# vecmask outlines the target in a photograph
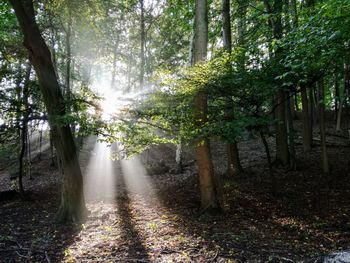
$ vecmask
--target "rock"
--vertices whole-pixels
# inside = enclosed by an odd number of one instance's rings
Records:
[[[325,256],[323,256],[311,262],[318,263],[346,263],[350,262],[350,250],[345,250],[343,251],[335,252]]]

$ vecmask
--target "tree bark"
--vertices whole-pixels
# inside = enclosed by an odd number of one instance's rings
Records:
[[[144,85],[144,80],[145,62],[145,26],[144,7],[144,0],[139,0],[140,4],[141,13],[140,24],[140,37],[141,35],[140,43],[141,47],[140,54],[140,77],[139,75],[140,81],[140,88],[142,89]]]
[[[69,125],[65,125],[59,124],[60,119],[65,116],[65,103],[61,92],[59,86],[49,50],[42,36],[36,23],[34,9],[32,0],[10,0],[13,7],[24,36],[24,45],[28,50],[31,62],[36,72],[40,85],[41,92],[48,112],[49,122],[54,135],[53,141],[62,164],[62,187],[61,202],[57,217],[57,221],[81,221],[86,215],[86,210],[83,192],[83,180],[77,156],[73,138]]]
[[[284,91],[280,89],[276,94],[276,101],[277,105],[276,110],[276,161],[286,166],[289,162],[289,158],[288,137],[287,133],[286,112],[286,105],[285,100]],[[282,20],[283,0],[274,0],[272,8],[268,0],[264,0],[265,7],[270,16],[269,23],[273,32],[273,38],[277,40],[282,38],[283,34]],[[281,54],[281,48],[278,48],[273,55],[276,60],[278,60]]]
[[[292,106],[291,98],[290,93],[286,92],[286,94],[287,100],[286,98],[287,106],[286,108],[287,112],[287,116],[288,138],[290,153],[290,166],[291,170],[296,170],[296,157],[295,146],[295,142],[294,138],[295,134],[293,122],[293,118],[292,109],[291,104]]]
[[[335,91],[334,96],[334,120],[337,121],[337,116],[339,108],[340,93],[339,90],[339,82],[337,72],[334,72],[334,87]]]
[[[303,146],[304,152],[308,152],[311,151],[312,145],[312,133],[310,125],[311,125],[309,110],[309,103],[306,88],[305,86],[301,86],[302,109],[303,129]]]
[[[230,18],[230,0],[222,0],[222,25],[223,37],[224,49],[230,54],[232,51],[231,25]],[[228,143],[227,148],[227,156],[228,161],[227,166],[227,175],[233,176],[239,173],[243,170],[240,162],[238,149],[236,141],[232,142],[233,143]],[[227,116],[229,120],[234,120],[234,108],[229,99],[227,102],[228,109]],[[239,35],[243,34],[242,29]],[[242,38],[242,36],[239,37]]]
[[[324,91],[324,81],[323,79],[319,81],[318,86],[318,100],[319,120],[320,131],[321,145],[321,149],[322,167],[324,174],[328,174],[329,172],[329,168],[327,151],[326,144],[325,120],[325,112]]]
[[[201,195],[201,210],[205,212],[218,211],[220,207],[217,196],[215,181],[214,172],[210,150],[209,138],[201,138],[196,142],[195,155],[198,167],[200,191]],[[207,3],[207,0],[195,0],[195,28],[194,51],[194,62],[195,64],[205,60],[207,55],[208,33]],[[195,96],[195,117],[198,127],[202,127],[207,121],[207,95],[202,91]]]
[[[230,11],[230,0],[222,0],[221,4],[222,12],[222,22],[223,42],[223,46],[225,50],[229,53],[231,53],[232,49],[232,43],[231,30]]]
[[[272,165],[272,162],[269,148],[268,143],[262,130],[260,130],[260,137],[263,144],[264,145],[265,153],[267,157],[268,164],[270,177],[271,181],[271,192],[274,196],[276,194],[277,190],[277,184],[276,177],[275,177]]]

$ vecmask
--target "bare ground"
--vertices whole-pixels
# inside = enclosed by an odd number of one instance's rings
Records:
[[[270,193],[271,185],[263,149],[259,139],[254,138],[239,145],[243,165],[245,172],[239,177],[221,179],[223,213],[219,215],[206,215],[199,212],[198,180],[194,161],[190,150],[186,153],[184,173],[178,174],[165,173],[145,175],[139,182],[141,187],[131,188],[123,173],[119,162],[114,163],[113,168],[116,172],[115,196],[107,201],[96,196],[95,200],[89,199],[87,206],[91,213],[85,223],[65,225],[55,224],[54,218],[59,204],[59,180],[57,171],[49,165],[48,155],[44,155],[41,161],[36,160],[33,169],[34,173],[32,181],[25,177],[25,185],[30,197],[26,202],[15,198],[0,201],[0,262],[297,262],[306,262],[312,258],[334,251],[349,248],[350,236],[350,193],[349,166],[350,148],[345,133],[335,133],[329,125],[328,150],[332,173],[327,176],[323,175],[320,168],[320,150],[316,140],[313,152],[307,155],[303,153],[301,144],[297,143],[297,172],[276,166],[275,171],[278,182],[278,192],[275,196]],[[143,154],[141,158],[147,166],[155,166],[163,160],[170,171],[174,166],[174,149],[165,145],[156,147]],[[217,175],[224,173],[226,163],[224,145],[213,142],[212,147]],[[2,174],[0,178],[0,190],[4,191],[10,188],[7,174]],[[86,167],[89,158],[82,156],[82,167]],[[273,137],[269,141],[273,150]]]

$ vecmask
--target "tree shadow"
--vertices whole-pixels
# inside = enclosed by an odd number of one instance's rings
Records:
[[[116,201],[117,212],[119,217],[119,225],[120,229],[124,243],[128,244],[127,248],[125,261],[150,262],[147,251],[144,244],[139,232],[135,227],[135,224],[132,212],[131,202],[129,194],[127,185],[125,179],[125,175],[122,170],[120,162],[118,161],[114,168],[117,169],[116,176],[116,189],[117,194],[115,199]]]
[[[328,194],[321,193],[319,188],[315,187],[317,183],[317,175],[318,168],[312,167],[304,173],[298,171],[294,173],[279,171],[279,179],[280,193],[276,198],[269,193],[270,186],[269,177],[264,175],[265,167],[264,160],[259,156],[256,160],[256,168],[248,169],[247,178],[237,178],[223,182],[225,206],[225,213],[217,216],[204,215],[199,212],[198,176],[194,166],[181,174],[166,174],[149,176],[155,189],[158,189],[157,194],[160,204],[172,217],[176,216],[178,222],[177,226],[184,233],[192,237],[200,237],[204,244],[208,244],[208,250],[215,254],[216,246],[220,247],[215,259],[224,258],[231,258],[243,260],[269,260],[270,256],[277,258],[289,258],[300,259],[311,258],[315,253],[322,254],[334,250],[335,246],[340,247],[346,246],[346,234],[342,234],[343,227],[341,222],[346,219],[333,209],[320,212],[319,207],[330,208],[325,206],[328,201]],[[343,237],[336,245],[328,234],[334,232]],[[338,207],[335,200],[341,201],[339,196],[332,195],[334,207]],[[347,214],[350,210],[342,203],[343,213]],[[344,196],[349,196],[349,192],[343,191]],[[303,180],[310,180],[309,184],[304,184]],[[315,189],[307,190],[311,186]],[[186,250],[186,245],[182,249]]]

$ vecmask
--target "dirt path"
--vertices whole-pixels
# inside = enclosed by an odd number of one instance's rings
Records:
[[[38,172],[32,181],[26,179],[25,184],[30,193],[31,200],[25,202],[15,199],[0,202],[0,262],[290,262],[298,260],[304,261],[318,255],[347,248],[350,241],[350,203],[348,157],[350,153],[350,147],[329,147],[330,162],[332,166],[332,173],[326,180],[322,179],[319,167],[319,148],[315,147],[314,153],[304,156],[300,144],[297,148],[299,171],[289,171],[277,167],[279,193],[273,197],[269,192],[270,184],[263,152],[259,140],[255,139],[240,145],[245,172],[242,177],[223,180],[223,204],[225,211],[222,215],[214,216],[201,215],[198,210],[197,176],[191,153],[186,153],[186,170],[181,174],[171,174],[167,172],[157,175],[147,174],[147,166],[157,165],[162,158],[170,171],[173,166],[174,150],[167,146],[160,146],[149,151],[138,159],[120,162],[110,162],[95,158],[101,169],[97,169],[89,166],[96,151],[93,142],[80,156],[87,183],[89,172],[98,178],[98,173],[105,174],[112,170],[113,186],[113,193],[108,190],[109,185],[101,177],[100,185],[94,184],[86,185],[86,192],[90,214],[88,220],[82,224],[60,225],[54,224],[54,216],[59,204],[59,181],[57,171],[50,167],[48,157],[36,163],[34,169]],[[218,143],[213,145],[217,173],[223,172],[225,161],[224,147]]]

